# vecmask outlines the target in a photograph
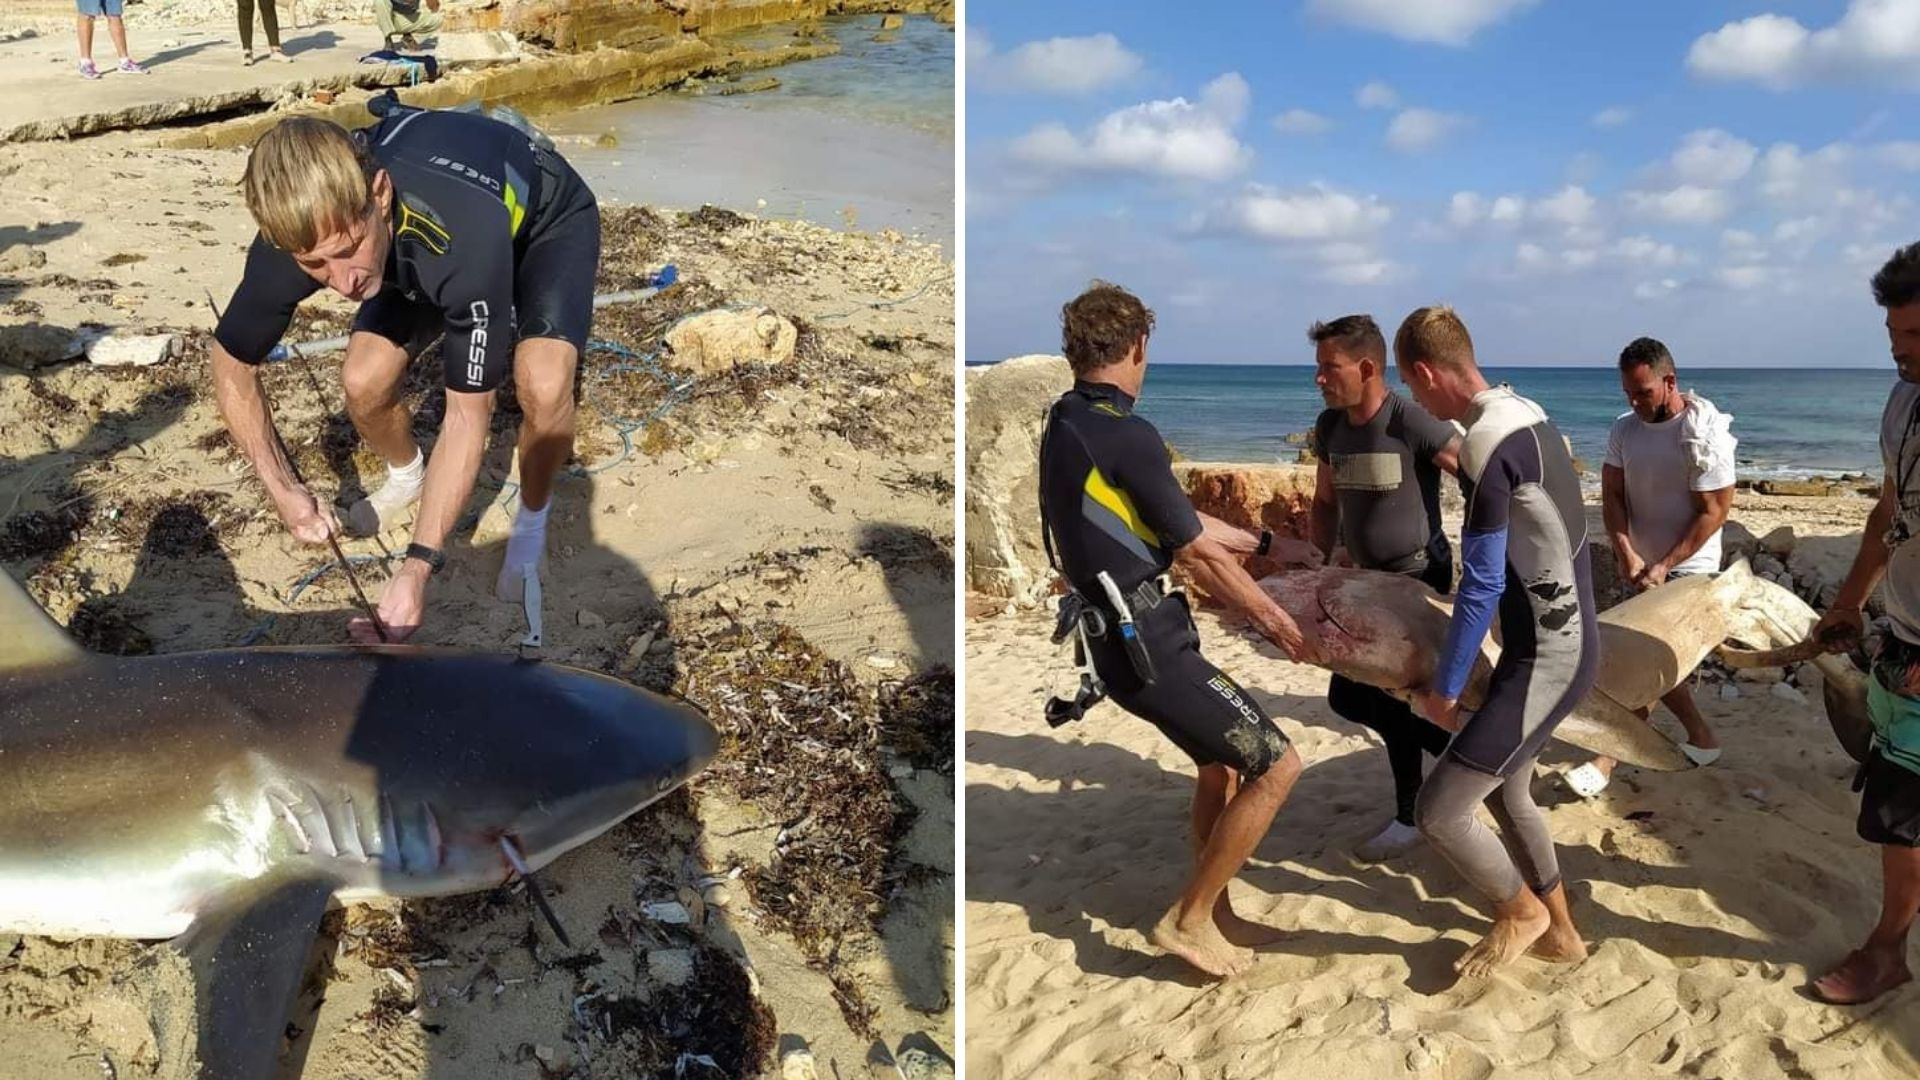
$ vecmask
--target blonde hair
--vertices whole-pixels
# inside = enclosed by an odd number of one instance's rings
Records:
[[[265,238],[279,250],[297,253],[311,250],[324,238],[366,216],[372,205],[372,180],[377,168],[369,153],[338,124],[314,117],[296,117],[283,121],[263,135],[250,154],[242,183],[247,206]]]
[[[1394,344],[1396,362],[1403,366],[1422,361],[1433,367],[1459,372],[1472,370],[1476,364],[1471,339],[1465,326],[1453,309],[1444,304],[1419,308],[1406,317],[1396,333]]]

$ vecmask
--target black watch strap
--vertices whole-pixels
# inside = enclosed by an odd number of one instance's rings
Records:
[[[1268,555],[1271,549],[1273,538],[1273,532],[1269,529],[1261,529],[1259,543],[1254,554],[1263,557]]]
[[[409,543],[404,556],[410,559],[418,559],[427,564],[431,573],[438,573],[444,566],[446,561],[445,556],[440,550],[417,543]]]

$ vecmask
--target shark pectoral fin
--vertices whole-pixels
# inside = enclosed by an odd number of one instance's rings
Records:
[[[174,944],[189,960],[196,988],[199,1076],[204,1080],[271,1080],[276,1074],[281,1047],[318,927],[335,885],[316,878],[280,878],[259,881],[224,898],[220,906],[204,913]]]
[[[67,634],[10,575],[0,571],[0,635],[7,643],[0,647],[0,671],[52,666],[82,659],[87,654]]]

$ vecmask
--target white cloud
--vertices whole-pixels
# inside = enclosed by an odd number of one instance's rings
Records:
[[[1353,286],[1376,284],[1386,280],[1397,271],[1396,265],[1387,260],[1374,259],[1361,261],[1333,263],[1324,267],[1318,276],[1323,280],[1342,285]]]
[[[1403,153],[1418,153],[1434,148],[1450,136],[1466,127],[1470,121],[1463,115],[1416,107],[1404,110],[1397,114],[1389,126],[1386,136],[1387,146]]]
[[[1636,284],[1632,292],[1636,298],[1644,300],[1654,300],[1666,297],[1677,291],[1680,286],[1680,281],[1670,277],[1651,281],[1647,281]]]
[[[1760,159],[1761,192],[1772,202],[1783,205],[1803,203],[1818,199],[1847,183],[1853,148],[1843,143],[1834,143],[1811,153],[1804,153],[1793,143],[1777,143],[1770,147]]]
[[[1757,82],[1779,89],[1810,81],[1880,79],[1908,85],[1916,83],[1915,65],[1920,62],[1920,6],[1909,0],[1852,0],[1836,25],[1813,31],[1792,17],[1766,13],[1728,24],[1695,40],[1688,53],[1687,68],[1703,78]]]
[[[1624,107],[1612,106],[1601,110],[1593,116],[1591,121],[1594,126],[1600,128],[1616,128],[1624,125],[1629,122],[1632,117],[1631,111]]]
[[[1682,185],[1665,191],[1634,191],[1626,193],[1624,200],[1629,211],[1638,216],[1679,224],[1709,224],[1725,218],[1731,211],[1731,198],[1726,191],[1692,185]]]
[[[1759,288],[1774,280],[1776,272],[1773,268],[1762,265],[1745,265],[1741,266],[1725,267],[1715,270],[1714,279],[1727,288],[1742,291],[1748,291]]]
[[[1590,248],[1571,248],[1552,252],[1537,243],[1523,241],[1515,248],[1515,265],[1521,271],[1534,274],[1566,273],[1587,269],[1598,263],[1600,252]]]
[[[1305,109],[1293,108],[1275,117],[1272,124],[1275,130],[1283,134],[1298,135],[1310,135],[1324,133],[1333,127],[1332,121],[1326,117]]]
[[[1488,212],[1489,221],[1502,223],[1516,223],[1522,218],[1526,210],[1526,201],[1518,196],[1506,195],[1495,198]]]
[[[1581,187],[1570,185],[1554,195],[1536,202],[1533,207],[1535,216],[1543,220],[1571,227],[1584,225],[1591,221],[1598,201]]]
[[[1672,167],[1681,184],[1708,187],[1723,187],[1742,179],[1751,169],[1758,154],[1757,147],[1718,128],[1694,131],[1686,136],[1670,158]]]
[[[1259,239],[1276,242],[1337,242],[1369,237],[1391,219],[1392,211],[1375,196],[1357,196],[1319,184],[1303,191],[1285,191],[1265,185],[1251,183],[1243,193],[1218,206],[1203,219],[1203,227],[1242,233]]]
[[[1113,34],[1104,33],[1081,37],[1060,37],[1025,43],[1004,54],[995,53],[983,34],[977,38],[969,31],[969,70],[984,72],[987,77],[969,84],[988,88],[1024,88],[1047,93],[1082,95],[1125,81],[1138,73],[1144,65],[1140,56],[1127,49]],[[976,41],[986,46],[979,56],[975,56]]]
[[[1250,88],[1238,73],[1227,73],[1205,86],[1196,102],[1181,97],[1148,102],[1110,113],[1080,137],[1058,123],[1044,124],[1014,142],[1010,152],[1018,159],[1044,168],[1121,171],[1183,179],[1224,180],[1242,171],[1251,163],[1252,151],[1241,143],[1234,131],[1244,119],[1250,102]]]
[[[1875,161],[1899,170],[1909,172],[1920,172],[1920,141],[1899,141],[1880,144],[1872,148],[1871,154]]]
[[[1313,14],[1367,29],[1379,31],[1405,40],[1457,46],[1465,45],[1479,30],[1533,4],[1536,0],[1336,0],[1312,0],[1308,10]]]
[[[1675,246],[1644,235],[1637,235],[1620,239],[1611,250],[1610,254],[1619,259],[1637,266],[1646,267],[1672,267],[1687,261],[1686,256]]]
[[[1359,107],[1367,109],[1392,109],[1398,107],[1399,99],[1397,94],[1389,85],[1379,81],[1370,81],[1356,91],[1355,102]]]
[[[1771,237],[1777,243],[1792,243],[1804,241],[1817,237],[1822,230],[1823,223],[1819,217],[1810,216],[1778,222]]]
[[[1448,222],[1457,228],[1469,228],[1485,218],[1487,213],[1486,201],[1475,192],[1456,192],[1450,200],[1448,212]]]

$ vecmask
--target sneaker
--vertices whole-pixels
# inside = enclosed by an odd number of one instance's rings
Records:
[[[241,55],[241,63],[244,68],[255,64],[256,59],[253,53],[249,50],[242,50]]]
[[[402,484],[389,479],[379,490],[356,501],[349,509],[346,525],[350,535],[364,537],[379,535],[403,523],[410,509],[420,501],[424,483]]]
[[[88,59],[79,60],[78,67],[78,71],[84,78],[91,79],[97,79],[101,77],[101,73],[97,68],[92,60]]]
[[[1361,862],[1373,863],[1383,862],[1403,854],[1418,844],[1422,838],[1418,828],[1393,819],[1377,834],[1357,847],[1353,853]]]
[[[148,74],[148,70],[129,57],[122,57],[115,70],[121,73],[134,74]]]
[[[287,63],[292,63],[292,58],[283,51],[279,49],[272,49],[264,59],[274,62]]]
[[[1683,742],[1680,747],[1684,755],[1697,766],[1708,766],[1718,761],[1722,753],[1722,748],[1704,748],[1698,747],[1688,742]]]

